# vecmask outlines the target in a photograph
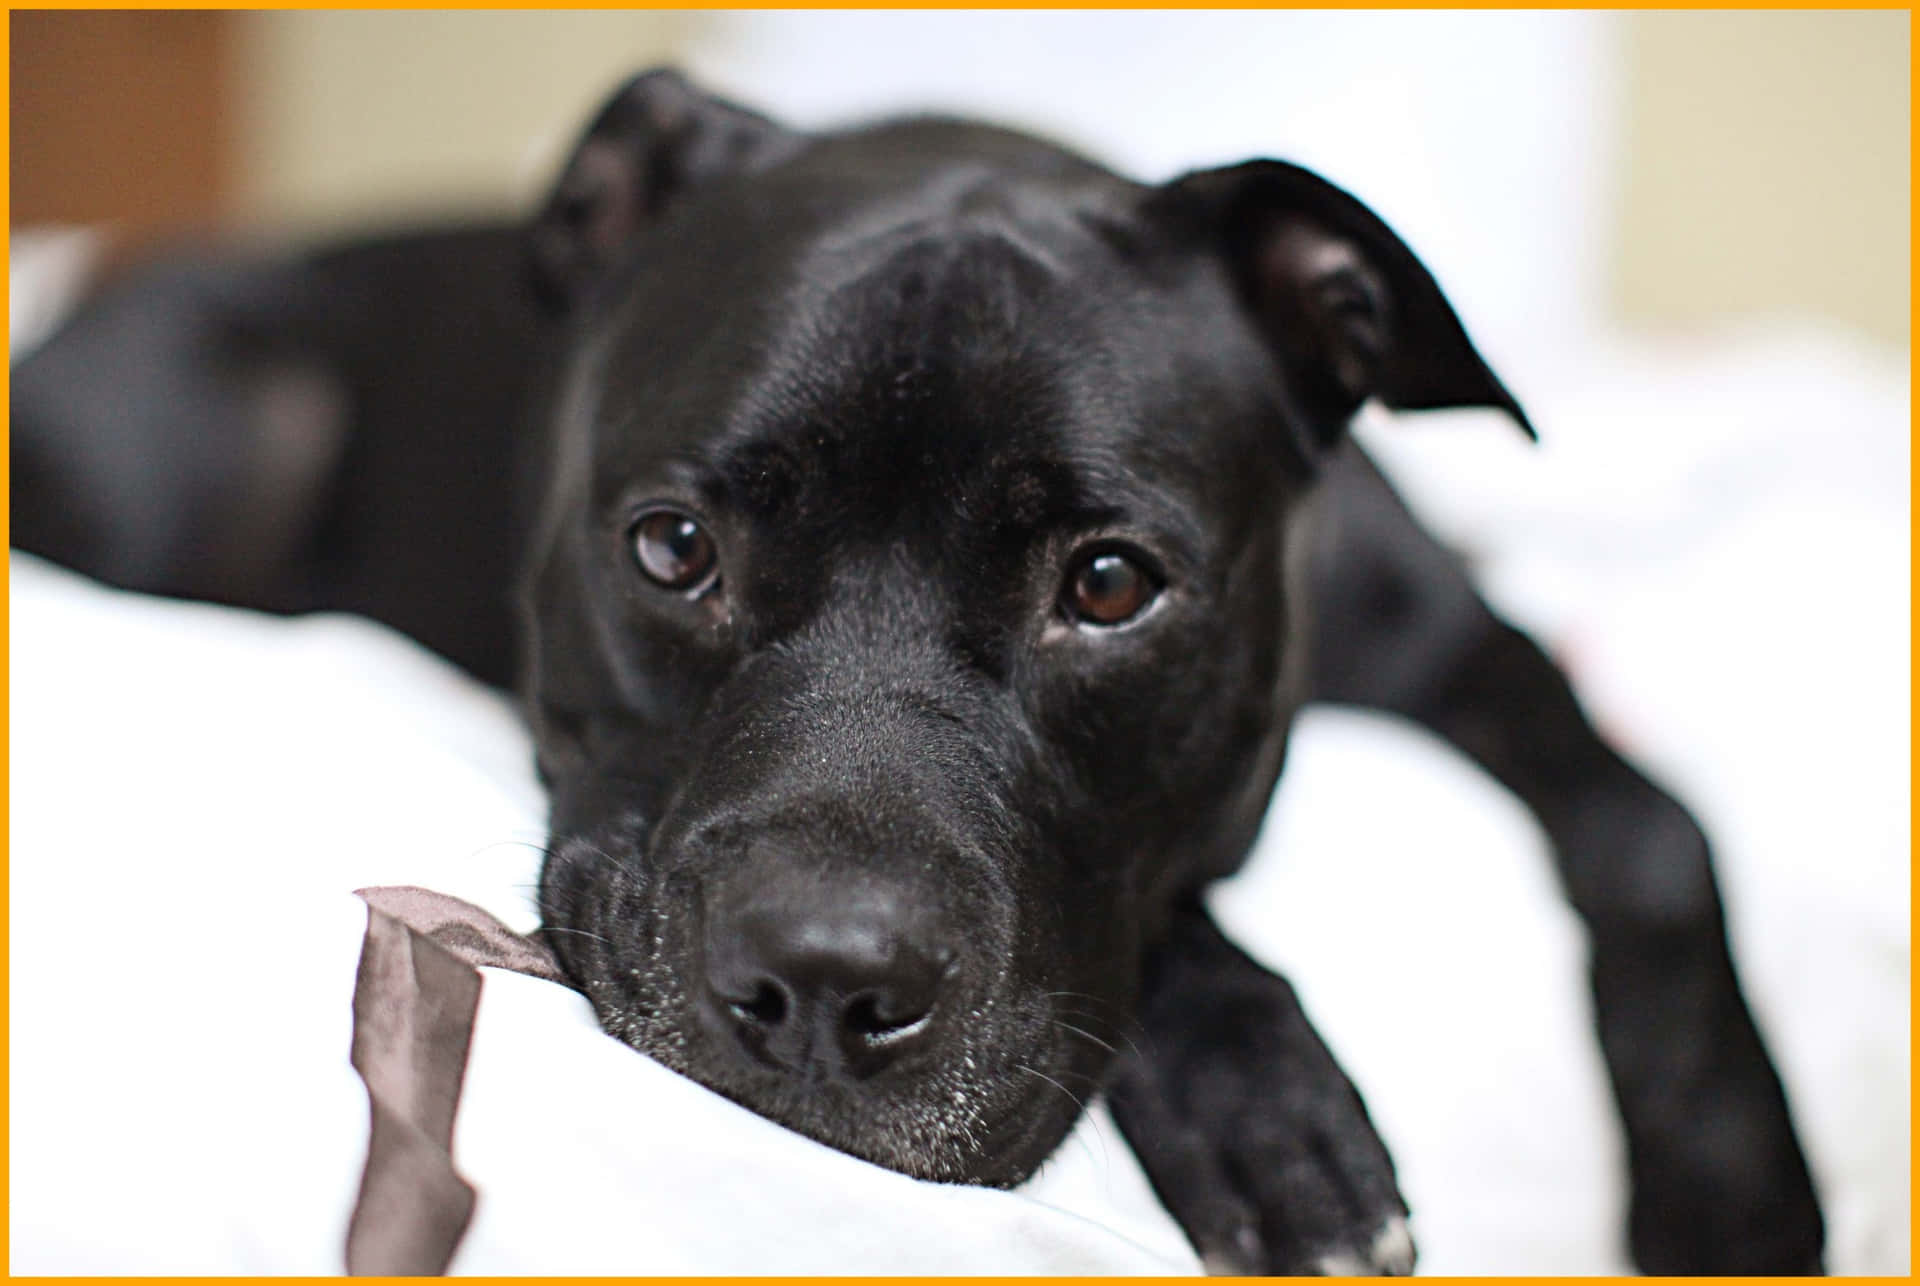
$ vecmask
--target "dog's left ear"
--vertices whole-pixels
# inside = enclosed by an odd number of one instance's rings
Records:
[[[1304,404],[1317,447],[1335,444],[1355,411],[1368,397],[1402,410],[1481,406],[1504,410],[1531,439],[1536,436],[1524,413],[1472,345],[1454,311],[1427,270],[1399,238],[1359,200],[1299,166],[1264,160],[1189,174],[1155,191],[1150,208],[1206,239],[1224,254],[1242,299]]]
[[[635,234],[685,192],[720,174],[752,171],[786,156],[799,145],[801,137],[764,116],[702,91],[673,69],[658,69],[635,76],[606,101],[584,132],[533,226],[530,247],[536,286],[550,303],[563,307],[577,303],[620,257]]]

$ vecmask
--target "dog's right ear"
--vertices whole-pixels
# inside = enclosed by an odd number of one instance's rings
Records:
[[[536,285],[543,298],[559,309],[575,306],[620,256],[634,233],[689,188],[714,175],[755,170],[784,157],[798,145],[799,136],[763,116],[702,92],[674,70],[658,69],[634,77],[609,99],[586,129],[532,228],[531,253]]]

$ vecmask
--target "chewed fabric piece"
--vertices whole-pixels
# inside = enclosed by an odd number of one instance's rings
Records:
[[[535,937],[516,933],[483,908],[454,896],[414,886],[365,887],[355,891],[371,908],[396,919],[471,966],[501,968],[568,985],[551,950]]]
[[[369,908],[367,929],[356,978],[351,1063],[366,1084],[371,1110],[366,1166],[347,1232],[346,1267],[353,1275],[416,1275],[444,1273],[471,1219],[476,1193],[453,1166],[452,1138],[481,989],[480,966],[510,969],[555,982],[563,981],[552,956],[540,943],[511,931],[488,912],[459,899],[410,885],[357,889]]]

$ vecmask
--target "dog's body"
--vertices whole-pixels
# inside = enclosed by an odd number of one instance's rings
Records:
[[[1341,431],[1358,404],[1496,406],[1521,419],[1418,261],[1359,203],[1296,168],[1260,162],[1144,189],[1044,143],[979,126],[929,120],[802,137],[656,73],[630,84],[591,127],[529,241],[543,308],[517,288],[526,253],[518,230],[475,229],[335,252],[288,265],[183,270],[105,298],[15,374],[14,542],[125,585],[279,609],[348,608],[394,623],[495,683],[521,683],[554,802],[542,904],[555,946],[614,1034],[755,1109],[851,1152],[927,1178],[1010,1184],[1033,1170],[1100,1085],[1162,1196],[1213,1266],[1258,1271],[1405,1270],[1412,1260],[1388,1155],[1285,983],[1238,953],[1209,922],[1198,893],[1244,860],[1283,762],[1290,719],[1310,699],[1362,704],[1419,720],[1476,759],[1540,816],[1593,942],[1595,1012],[1631,1147],[1634,1253],[1649,1271],[1812,1271],[1822,1224],[1780,1090],[1733,977],[1705,842],[1686,812],[1601,744],[1548,659],[1493,615]]]

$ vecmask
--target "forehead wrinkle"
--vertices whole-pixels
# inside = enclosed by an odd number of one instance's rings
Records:
[[[844,483],[886,476],[893,490],[913,490],[924,474],[967,475],[1004,457],[1044,453],[1042,428],[1056,418],[1062,370],[1072,361],[1049,336],[1058,329],[1028,315],[1056,311],[1053,269],[991,225],[962,234],[924,229],[877,240],[823,290],[817,282],[792,294],[759,373],[727,410],[727,427],[716,437],[716,463],[738,485],[767,474],[793,486],[823,475],[841,474]]]
[[[991,173],[961,171],[931,194],[921,191],[903,204],[882,208],[851,229],[841,228],[803,248],[793,263],[774,332],[781,340],[771,353],[770,386],[793,398],[825,403],[837,391],[821,377],[835,368],[838,353],[865,350],[865,366],[884,365],[910,347],[921,357],[957,357],[968,345],[989,342],[1017,354],[1049,328],[1033,324],[1044,317],[1056,328],[1069,321],[1076,294],[1059,288],[1063,281],[1111,279],[1112,250],[1077,219],[1065,217],[1048,201],[1039,218],[1019,190],[995,181]]]

